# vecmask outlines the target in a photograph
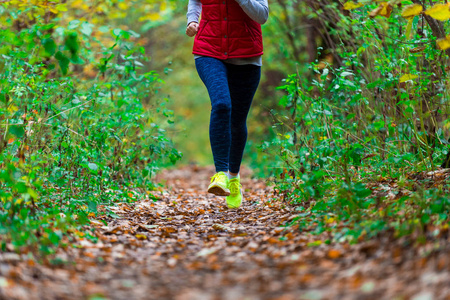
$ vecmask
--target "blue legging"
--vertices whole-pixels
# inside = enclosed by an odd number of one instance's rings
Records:
[[[229,171],[234,174],[239,172],[245,146],[247,139],[247,131],[246,120],[254,95],[259,84],[261,73],[261,67],[254,65],[235,65],[229,64],[217,59],[208,57],[200,57],[195,60],[196,68],[201,79],[207,88],[211,102],[211,113],[209,131],[211,147],[213,155],[216,172],[225,171]]]

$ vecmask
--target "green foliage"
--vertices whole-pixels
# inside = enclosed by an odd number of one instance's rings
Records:
[[[159,86],[163,83],[156,71],[145,71],[143,62],[148,61],[144,48],[135,44],[140,35],[133,31],[104,26],[98,27],[90,23],[73,20],[67,26],[38,17],[33,18],[26,28],[20,29],[13,25],[13,20],[22,18],[28,10],[34,10],[32,5],[23,11],[19,10],[3,11],[10,26],[0,29],[0,222],[1,247],[5,248],[10,243],[18,249],[34,248],[39,246],[44,253],[51,252],[54,247],[68,242],[67,233],[77,226],[89,224],[88,216],[97,213],[100,204],[107,213],[107,206],[119,201],[132,201],[136,194],[130,190],[139,188],[142,194],[154,188],[151,178],[160,167],[174,164],[182,156],[172,145],[160,124],[171,120],[171,112],[165,108],[167,100],[158,96]]]
[[[412,27],[415,33],[412,39],[399,35],[406,22],[399,14],[393,15],[388,19],[380,18],[369,19],[364,11],[345,17],[338,8],[330,4],[328,11],[334,12],[334,16],[327,15],[327,20],[339,20],[337,27],[330,24],[329,33],[335,41],[342,41],[335,48],[326,50],[333,54],[331,62],[326,62],[325,55],[308,65],[310,77],[293,73],[280,88],[286,92],[279,104],[282,108],[271,112],[276,121],[273,127],[278,137],[261,145],[261,149],[266,155],[278,157],[270,161],[279,162],[271,171],[279,194],[284,199],[299,205],[300,217],[296,222],[303,228],[313,228],[315,233],[331,231],[337,240],[349,240],[353,242],[387,231],[393,231],[399,236],[423,231],[426,226],[442,226],[448,228],[450,204],[448,200],[449,186],[445,181],[427,182],[426,177],[419,179],[416,174],[422,174],[436,169],[436,161],[442,162],[448,149],[448,116],[450,112],[446,104],[450,95],[448,91],[449,75],[444,67],[448,58],[433,46],[435,38],[430,28],[422,28],[416,24]],[[312,11],[312,15],[321,17],[321,11]]]

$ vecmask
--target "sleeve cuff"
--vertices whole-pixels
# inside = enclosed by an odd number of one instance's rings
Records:
[[[188,26],[191,22],[195,22],[198,23],[198,18],[197,18],[194,16],[188,16],[187,20],[187,24]]]

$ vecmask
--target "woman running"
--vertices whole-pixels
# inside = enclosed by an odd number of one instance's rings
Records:
[[[241,206],[243,195],[239,172],[247,137],[246,119],[255,93],[260,81],[263,49],[261,25],[267,21],[269,12],[267,0],[189,0],[187,16],[187,24],[186,34],[191,37],[195,36],[193,51],[197,71],[208,91],[211,102],[211,113],[209,129],[210,142],[217,174],[213,175],[207,191],[219,196],[226,196],[226,202],[229,208],[237,208]],[[200,25],[198,22],[201,13]]]

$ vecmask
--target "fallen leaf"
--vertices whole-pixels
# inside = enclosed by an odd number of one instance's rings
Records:
[[[135,237],[140,240],[146,240],[147,238],[147,236],[143,234],[136,234]]]
[[[340,257],[341,256],[341,252],[338,250],[334,249],[330,249],[328,252],[328,257],[332,259],[336,259]]]
[[[213,223],[212,228],[218,231],[231,231],[233,230],[229,227],[221,224],[214,224]]]

